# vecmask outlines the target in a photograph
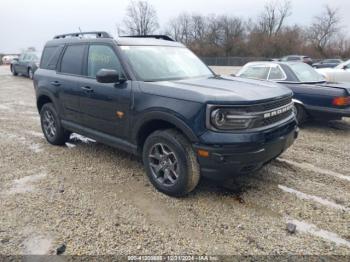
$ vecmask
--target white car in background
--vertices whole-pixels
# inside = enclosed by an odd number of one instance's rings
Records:
[[[325,68],[317,69],[315,70],[323,76],[324,76],[327,81],[330,82],[350,82],[350,60],[346,60],[348,61],[344,62],[333,68]]]
[[[14,59],[18,58],[18,56],[16,55],[5,55],[2,59],[2,63],[5,64],[10,64],[13,60]]]

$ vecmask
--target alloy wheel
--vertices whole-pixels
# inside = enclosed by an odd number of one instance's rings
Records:
[[[153,176],[155,177],[156,181],[164,186],[171,186],[175,184],[178,178],[179,174],[179,167],[177,158],[173,150],[167,145],[163,143],[156,143],[151,149],[148,157],[151,170]]]
[[[46,135],[51,139],[55,137],[57,130],[55,119],[52,113],[48,110],[47,109],[44,113],[43,120],[43,127]]]

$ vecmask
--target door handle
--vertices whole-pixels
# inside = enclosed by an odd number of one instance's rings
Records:
[[[89,86],[83,86],[80,88],[89,93],[92,93],[94,90]]]
[[[51,82],[51,85],[56,86],[56,87],[61,85],[62,84],[58,81],[55,81]]]

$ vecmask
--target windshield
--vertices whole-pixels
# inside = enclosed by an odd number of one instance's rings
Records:
[[[291,69],[297,77],[298,78],[300,82],[322,82],[326,80],[316,71],[310,66],[304,63],[292,63],[294,64],[289,64],[289,65]]]
[[[189,50],[186,48],[180,47],[158,46],[122,46],[121,48],[128,58],[133,69],[138,76],[140,78],[144,81],[155,81],[174,80],[199,77],[208,76],[213,76],[213,74],[203,62]]]

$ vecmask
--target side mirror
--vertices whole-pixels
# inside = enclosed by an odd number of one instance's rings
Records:
[[[96,77],[97,82],[102,83],[115,83],[120,82],[120,80],[118,72],[116,70],[106,69],[102,69],[97,72]]]
[[[13,58],[12,61],[17,62],[19,61],[19,58]]]
[[[341,68],[344,70],[348,69],[348,67],[349,66],[345,65]]]

